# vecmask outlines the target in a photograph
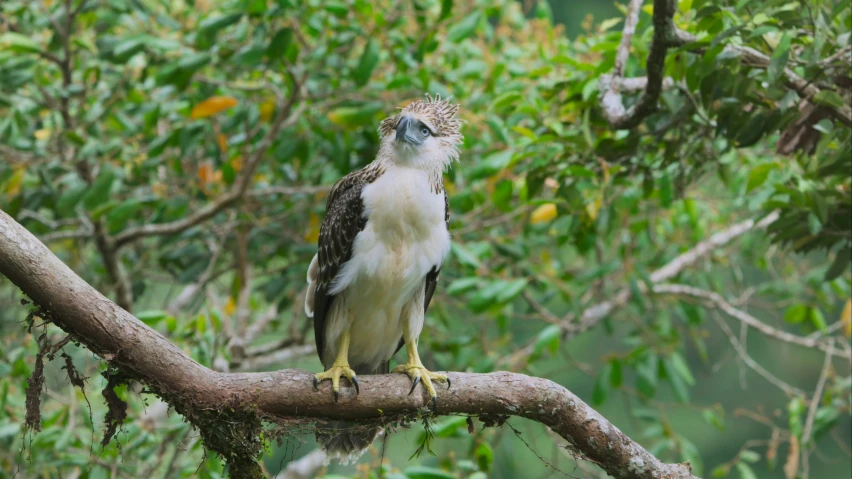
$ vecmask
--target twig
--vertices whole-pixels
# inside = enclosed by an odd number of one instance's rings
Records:
[[[315,354],[317,348],[312,344],[298,345],[275,351],[265,355],[244,358],[238,362],[231,364],[231,371],[255,371],[296,359]]]
[[[674,277],[710,252],[723,247],[740,236],[756,228],[764,228],[778,218],[778,212],[772,212],[760,221],[750,219],[736,224],[728,229],[714,234],[706,240],[699,243],[691,249],[679,255],[668,263],[651,274],[650,279],[652,283],[659,283]],[[601,302],[587,308],[579,315],[579,321],[574,322],[577,317],[572,313],[565,315],[561,322],[563,338],[573,337],[593,327],[616,309],[627,303],[632,295],[630,288],[625,288],[615,294],[613,299]],[[535,347],[535,339],[528,344],[503,360],[511,365],[516,365],[533,352]],[[640,290],[645,290],[645,285],[640,283]]]
[[[696,297],[710,302],[731,317],[738,320],[743,324],[753,328],[768,337],[789,343],[811,348],[815,348],[827,352],[834,351],[834,339],[826,340],[820,337],[800,336],[775,328],[761,321],[749,314],[732,306],[719,294],[690,286],[678,284],[661,284],[654,286],[653,292],[657,294],[669,294]],[[842,352],[833,352],[834,355],[846,359],[850,358]]]
[[[815,415],[820,402],[827,377],[831,367],[831,360],[834,353],[834,340],[830,339],[828,349],[817,385],[809,407],[808,414],[802,437],[802,444],[805,445],[812,440],[812,434]],[[805,450],[804,446],[802,449]]]
[[[744,347],[739,341],[734,333],[723,319],[717,315],[712,315],[722,331],[724,333],[742,361],[750,368],[771,383],[786,393],[790,396],[800,395],[805,396],[804,391],[786,383],[768,371],[750,357]]]

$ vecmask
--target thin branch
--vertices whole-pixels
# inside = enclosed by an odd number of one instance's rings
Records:
[[[833,340],[819,337],[806,337],[795,335],[768,325],[749,314],[732,306],[719,294],[690,286],[677,284],[662,284],[654,286],[653,292],[657,294],[668,294],[694,297],[708,301],[731,317],[771,338],[813,349],[819,349],[826,352],[833,351]],[[845,359],[850,358],[842,352],[835,352],[834,355]]]
[[[225,422],[229,417],[224,411],[232,411],[240,415],[259,414],[267,420],[283,420],[294,417],[381,421],[385,418],[414,413],[431,402],[422,389],[418,395],[408,395],[411,380],[400,374],[365,376],[360,378],[360,395],[351,388],[342,388],[338,403],[332,395],[328,384],[323,384],[317,392],[312,391],[313,374],[298,369],[259,373],[218,373],[194,361],[180,348],[105,297],[79,277],[31,234],[5,213],[0,210],[0,272],[45,310],[44,316],[123,373],[146,385],[149,390],[181,407],[175,409],[220,411]],[[510,415],[528,418],[549,427],[615,478],[653,478],[694,479],[688,464],[665,464],[622,432],[570,391],[549,380],[505,372],[488,374],[449,373],[453,386],[441,394],[435,414]],[[255,458],[237,457],[232,466],[256,470]]]
[[[824,362],[816,388],[809,407],[806,423],[802,435],[802,442],[804,446],[813,439],[812,434],[815,415],[822,398],[825,383],[831,368],[831,362],[834,351],[834,341],[832,338],[828,345],[829,347],[826,353]]]
[[[742,361],[750,368],[764,378],[769,382],[785,392],[789,396],[794,396],[796,395],[805,396],[804,391],[788,384],[775,376],[750,357],[747,352],[744,345],[740,343],[735,334],[730,328],[723,318],[716,315],[712,315],[714,319],[733,347]]]
[[[651,273],[650,277],[651,283],[659,283],[671,279],[709,253],[725,246],[735,239],[752,230],[765,228],[779,217],[777,212],[773,212],[759,221],[750,219],[736,224],[728,229],[714,234],[706,240],[699,243],[691,249],[679,255],[662,267]],[[579,316],[579,322],[575,313],[570,313],[564,316],[561,322],[563,339],[575,336],[592,328],[614,311],[628,302],[632,296],[631,288],[624,288],[615,294],[613,299],[601,302],[586,308]],[[535,339],[503,361],[510,365],[519,364],[533,352],[535,347]],[[640,282],[640,290],[645,291],[645,285]]]

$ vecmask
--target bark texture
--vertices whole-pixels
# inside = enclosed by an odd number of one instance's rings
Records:
[[[426,408],[428,399],[425,394],[408,396],[411,381],[404,375],[360,376],[361,394],[348,387],[342,390],[339,402],[335,403],[327,383],[317,392],[312,387],[313,374],[302,369],[259,373],[219,373],[200,365],[167,339],[95,290],[50,252],[47,247],[4,212],[0,211],[0,271],[41,307],[43,316],[64,330],[127,377],[143,382],[153,391],[170,402],[198,426],[207,446],[219,452],[215,439],[231,428],[235,417],[246,417],[251,426],[241,431],[260,432],[257,416],[270,420],[300,417],[330,419],[380,419],[396,414],[413,413]],[[499,421],[503,416],[521,416],[544,424],[570,443],[577,451],[616,478],[694,478],[688,464],[666,464],[656,458],[568,390],[550,380],[506,372],[487,374],[449,373],[453,389],[440,391],[437,415],[468,414]],[[255,455],[259,449],[238,450],[244,457],[228,462],[233,477],[251,477],[259,474]]]

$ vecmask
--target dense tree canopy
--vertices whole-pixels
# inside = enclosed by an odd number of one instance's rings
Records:
[[[306,269],[314,253],[328,190],[339,177],[370,162],[376,154],[380,120],[428,91],[460,102],[465,139],[460,160],[447,174],[453,245],[421,339],[421,353],[430,369],[477,373],[505,370],[546,378],[566,387],[665,463],[688,462],[701,477],[832,477],[850,470],[852,258],[852,8],[848,2],[631,0],[614,19],[585,19],[583,33],[570,40],[545,2],[507,0],[382,2],[355,0],[6,0],[0,4],[0,208],[35,235],[82,278],[202,364],[217,371],[269,371],[297,367],[319,371],[309,322],[302,311]],[[52,323],[46,311],[63,305],[30,304],[18,287],[0,276],[0,470],[52,477],[222,477],[229,458],[215,454],[208,435],[149,392],[156,384],[133,380],[111,357]],[[602,469],[548,428],[518,418],[425,415],[416,424],[396,423],[355,468],[323,467],[306,419],[269,416],[256,440],[265,472],[288,477],[474,478],[603,476]],[[0,248],[0,265],[12,254]]]

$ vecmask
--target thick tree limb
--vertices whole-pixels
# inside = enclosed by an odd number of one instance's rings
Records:
[[[197,363],[164,337],[112,302],[81,279],[31,234],[4,212],[0,211],[0,271],[42,308],[43,315],[120,371],[146,384],[148,388],[177,405],[180,411],[253,411],[271,420],[283,417],[304,417],[338,419],[377,419],[403,413],[412,413],[427,406],[426,394],[407,396],[411,381],[403,375],[364,376],[360,379],[361,393],[357,397],[349,387],[343,390],[338,404],[326,384],[316,393],[312,388],[313,374],[300,370],[286,370],[264,373],[217,373]],[[450,373],[453,389],[441,391],[437,414],[510,415],[525,417],[546,425],[615,478],[693,478],[688,464],[664,464],[624,434],[571,392],[550,380],[505,372],[488,374]]]
[[[618,87],[624,83],[624,69],[629,53],[630,46],[636,27],[643,0],[630,0],[621,42],[617,48],[614,70],[608,82],[608,87],[601,99],[601,105],[604,116],[615,129],[627,129],[635,127],[656,108],[657,101],[663,88],[663,72],[665,64],[666,53],[672,43],[668,34],[676,6],[675,0],[654,0],[653,19],[654,30],[652,43],[647,60],[647,79],[644,91],[636,103],[626,110]]]

